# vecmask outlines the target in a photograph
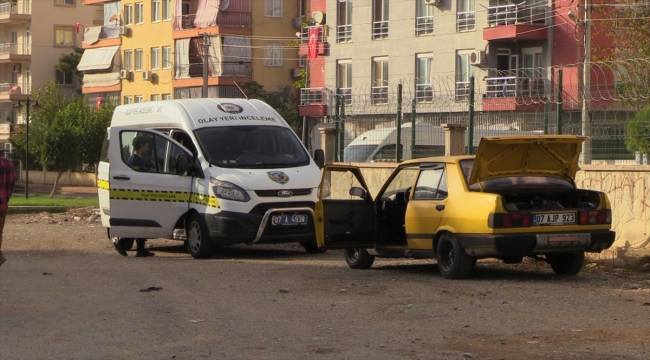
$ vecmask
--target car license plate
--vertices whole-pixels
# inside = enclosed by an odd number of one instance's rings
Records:
[[[542,214],[533,214],[533,225],[566,225],[575,224],[575,213],[546,213]]]
[[[308,221],[307,215],[276,215],[271,217],[271,221],[273,226],[297,225],[306,225]]]

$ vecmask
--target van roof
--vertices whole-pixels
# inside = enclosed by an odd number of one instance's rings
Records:
[[[248,125],[280,126],[285,127],[289,125],[274,109],[264,102],[255,99],[251,100],[232,98],[202,98],[200,99],[184,99],[155,101],[117,106],[112,117],[111,126],[128,126],[148,128],[152,127],[169,128],[176,128],[181,127],[191,130],[203,127]]]

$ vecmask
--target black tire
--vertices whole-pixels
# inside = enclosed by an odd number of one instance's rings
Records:
[[[318,248],[318,244],[314,241],[311,241],[307,242],[302,242],[301,244],[307,253],[312,254],[321,254],[326,252],[328,250],[325,248]]]
[[[578,274],[581,270],[583,266],[585,256],[584,252],[574,252],[572,253],[555,253],[547,254],[546,257],[547,262],[550,264],[554,272],[558,275],[565,275],[572,276]]]
[[[449,279],[461,279],[467,277],[471,271],[474,263],[473,258],[467,254],[454,236],[450,234],[443,234],[438,241],[436,249],[436,255],[439,271],[444,278]]]
[[[344,250],[345,255],[345,259],[348,266],[353,269],[366,269],[370,268],[373,264],[375,259],[375,255],[370,255],[365,248],[349,248]]]
[[[190,218],[187,224],[186,235],[187,233],[187,249],[191,256],[196,259],[204,259],[209,258],[213,255],[214,247],[208,235],[206,226],[203,219],[200,214],[193,214]]]

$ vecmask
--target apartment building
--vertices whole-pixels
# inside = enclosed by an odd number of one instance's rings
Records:
[[[286,42],[295,36],[296,29],[293,20],[298,16],[299,0],[151,0],[141,1],[135,0],[113,1],[84,0],[86,4],[104,4],[104,25],[85,33],[84,46],[85,52],[79,68],[85,73],[83,92],[91,98],[109,98],[119,103],[133,103],[163,99],[209,97],[243,97],[237,84],[254,80],[262,84],[269,92],[277,91],[278,86],[290,86],[295,80],[290,77],[290,71],[298,61],[285,60],[292,55],[286,48]],[[260,4],[253,7],[253,1]]]
[[[11,152],[11,145],[7,142],[13,130],[12,124],[25,124],[27,108],[27,100],[30,99],[30,105],[34,105],[31,98],[32,90],[40,87],[55,78],[69,96],[80,87],[77,80],[69,73],[62,73],[55,69],[61,55],[72,53],[74,46],[81,46],[80,37],[75,28],[76,22],[93,22],[97,15],[95,7],[82,7],[78,0],[51,0],[35,2],[28,0],[0,1],[0,70],[0,149]]]

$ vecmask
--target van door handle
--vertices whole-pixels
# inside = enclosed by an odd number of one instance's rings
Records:
[[[127,176],[121,175],[117,176],[114,176],[113,179],[116,180],[129,180],[131,179]]]
[[[445,206],[444,204],[437,204],[439,205],[435,205],[437,206],[435,207],[437,211],[441,211],[444,210]]]

